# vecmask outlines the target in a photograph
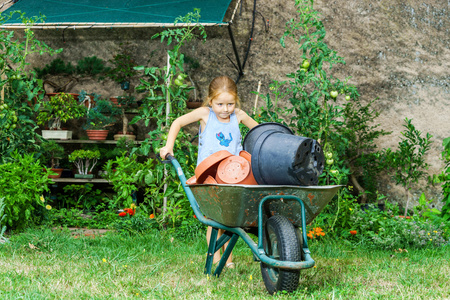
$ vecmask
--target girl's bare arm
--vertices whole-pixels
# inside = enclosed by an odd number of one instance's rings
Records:
[[[236,109],[236,114],[239,122],[243,124],[249,128],[250,129],[251,129],[259,124],[245,112],[244,111],[240,109]]]
[[[169,154],[173,155],[173,150],[176,138],[181,128],[192,123],[197,122],[202,120],[205,124],[209,115],[209,109],[206,107],[200,107],[193,111],[177,118],[171,125],[168,135],[166,143],[164,147],[160,149],[160,154],[161,158],[165,159],[166,155]]]

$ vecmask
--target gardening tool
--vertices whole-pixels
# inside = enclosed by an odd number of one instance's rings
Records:
[[[266,288],[270,294],[284,290],[288,292],[294,291],[298,287],[300,270],[313,267],[315,263],[311,257],[307,242],[306,225],[314,219],[337,192],[340,186],[286,186],[264,185],[220,184],[202,184],[188,185],[183,171],[178,161],[169,154],[165,163],[171,162],[180,180],[197,219],[204,224],[212,227],[204,272],[211,275],[214,253],[218,251],[229,241],[228,245],[214,271],[215,277],[220,275],[231,252],[240,236],[249,247],[254,255],[255,260],[260,262],[262,275]],[[248,233],[252,232],[258,236],[258,243],[254,242]],[[226,232],[217,240],[218,229],[222,229]]]

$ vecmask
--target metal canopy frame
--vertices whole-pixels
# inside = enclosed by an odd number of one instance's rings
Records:
[[[183,23],[179,23],[175,24],[171,23],[129,23],[109,22],[105,23],[91,22],[48,22],[50,23],[45,22],[41,23],[36,23],[32,25],[19,23],[5,23],[0,27],[7,29],[23,29],[27,28],[47,30],[62,29],[64,30],[71,29],[116,28],[146,28],[169,27],[184,27],[189,24]],[[236,69],[238,73],[238,75],[235,81],[238,83],[241,77],[244,76],[244,70],[250,49],[251,43],[253,39],[253,33],[256,11],[256,0],[254,0],[254,3],[252,19],[252,25],[246,53],[243,62],[241,63],[232,29],[232,24],[238,8],[241,3],[242,5],[242,0],[238,0],[229,21],[221,23],[210,23],[206,22],[200,24],[207,27],[221,26],[225,26],[227,27],[233,50],[235,57],[236,63],[232,61],[230,57],[227,57]],[[8,10],[14,9],[11,6]]]

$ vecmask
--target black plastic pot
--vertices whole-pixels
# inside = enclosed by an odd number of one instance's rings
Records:
[[[251,154],[252,154],[254,146],[260,135],[268,131],[274,131],[292,135],[294,134],[287,126],[277,123],[272,122],[268,122],[266,123],[262,123],[256,126],[250,130],[247,134],[244,139],[243,145],[243,149]]]
[[[310,138],[295,136],[286,126],[273,126],[274,122],[272,125],[265,125],[260,127],[270,128],[267,130],[255,130],[252,137],[247,135],[244,141],[244,149],[252,154],[252,172],[258,184],[265,185],[301,185],[306,186],[317,185],[319,176],[323,172],[325,159],[322,148],[316,140]],[[260,126],[260,124],[249,132],[249,134],[256,128]],[[283,127],[288,129],[280,129]]]

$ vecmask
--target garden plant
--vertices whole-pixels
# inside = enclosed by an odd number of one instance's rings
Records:
[[[69,161],[74,163],[78,171],[78,174],[86,175],[91,173],[96,165],[100,156],[100,152],[97,150],[91,150],[77,149],[79,150],[74,150],[69,156]]]
[[[2,49],[0,53],[0,90],[3,92],[0,100],[0,157],[5,160],[16,150],[22,153],[30,153],[39,149],[39,143],[35,143],[42,138],[36,132],[37,126],[34,118],[39,109],[39,104],[43,98],[42,80],[38,79],[34,71],[27,68],[30,63],[30,55],[34,54],[47,55],[54,55],[63,49],[54,50],[43,42],[38,40],[35,36],[31,28],[35,22],[39,22],[43,19],[39,17],[28,18],[18,12],[9,15],[1,14],[0,19],[0,24],[4,23],[8,20],[18,15],[22,22],[28,26],[25,28],[23,37],[16,36],[16,32],[0,28],[0,45]]]

